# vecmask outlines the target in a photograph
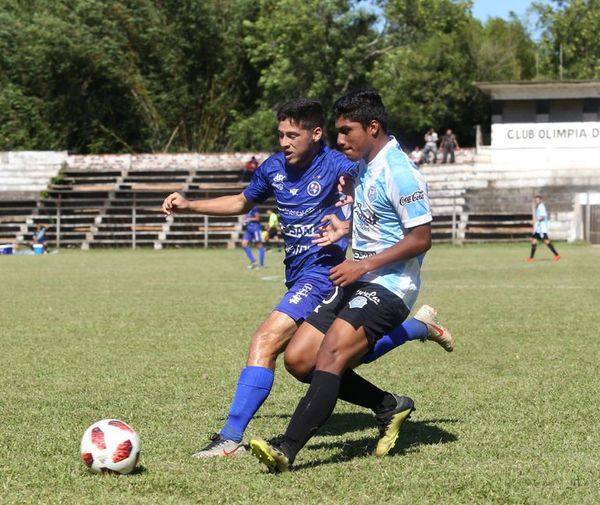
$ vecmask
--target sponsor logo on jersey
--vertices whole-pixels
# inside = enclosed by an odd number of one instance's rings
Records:
[[[289,191],[292,196],[296,196],[298,194],[299,190],[300,189],[294,188],[290,188]]]
[[[403,206],[417,201],[422,200],[425,198],[424,191],[420,190],[417,190],[419,191],[415,191],[413,194],[406,196],[401,196],[399,202],[401,206]]]
[[[311,214],[318,209],[315,207],[310,207],[306,209],[301,210],[295,209],[290,209],[282,207],[278,207],[278,214],[283,215],[297,217],[303,217]]]
[[[353,260],[357,261],[365,258],[373,256],[377,254],[377,252],[373,251],[365,251],[357,250],[353,249]]]
[[[307,191],[309,195],[314,197],[320,194],[322,189],[320,183],[316,181],[312,181],[307,187]]]
[[[289,237],[298,238],[305,236],[310,236],[315,235],[316,231],[315,225],[311,224],[305,225],[287,225],[281,224],[281,230],[283,234]]]
[[[273,178],[272,182],[272,186],[279,190],[283,190],[283,183],[286,179],[287,178],[285,174],[277,173]]]
[[[301,302],[303,298],[306,298],[313,288],[312,284],[308,283],[306,283],[289,299],[289,303],[293,304],[297,304]]]
[[[294,256],[302,254],[309,250],[312,247],[309,245],[288,245],[290,246],[285,246],[285,251],[287,256]]]
[[[362,202],[356,202],[356,214],[359,219],[363,222],[370,225],[376,225],[378,221],[378,217],[370,210],[366,208],[364,208]]]
[[[349,301],[349,308],[353,309],[356,308],[363,308],[368,302],[368,301],[365,297],[361,296],[358,296]]]

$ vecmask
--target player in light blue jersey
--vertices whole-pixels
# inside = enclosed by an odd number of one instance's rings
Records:
[[[189,201],[177,192],[169,195],[163,203],[164,213],[181,212],[195,212],[212,215],[231,215],[242,214],[270,197],[275,197],[285,248],[285,282],[288,290],[273,311],[252,336],[246,367],[242,370],[226,423],[219,433],[212,434],[210,444],[194,455],[197,457],[228,456],[244,452],[242,440],[245,429],[270,392],[273,383],[276,358],[285,348],[300,324],[331,291],[330,270],[345,260],[348,239],[344,238],[328,244],[316,244],[313,240],[325,216],[332,215],[345,220],[344,208],[339,206],[340,194],[338,186],[345,176],[356,172],[356,163],[351,161],[343,154],[328,147],[322,140],[324,115],[320,102],[299,98],[284,104],[277,113],[279,139],[281,150],[264,161],[254,174],[250,183],[241,194],[205,200]],[[407,321],[388,336],[384,347],[375,348],[365,361],[373,360],[388,350],[409,340],[434,340],[449,350],[432,325],[433,318],[422,321],[413,320]]]
[[[258,207],[253,207],[246,215],[245,213],[243,222],[244,230],[241,246],[250,262],[248,268],[252,269],[257,267],[261,268],[264,267],[265,253],[262,240],[262,230],[260,222],[260,213]],[[250,246],[251,242],[255,244],[257,248],[259,257],[259,261],[258,266]]]
[[[431,245],[431,215],[425,182],[393,137],[388,136],[386,130],[387,114],[378,94],[370,91],[349,94],[339,99],[334,106],[339,145],[350,159],[360,162],[356,185],[352,225],[353,257],[332,268],[330,277],[336,288],[319,304],[292,338],[285,355],[286,368],[298,378],[308,374],[309,389],[299,403],[283,436],[267,441],[255,439],[250,442],[252,453],[273,472],[287,471],[301,449],[330,416],[339,397],[375,411],[380,433],[375,455],[384,456],[395,445],[402,424],[414,408],[413,399],[384,391],[360,377],[353,370],[380,338],[404,321],[417,297],[420,284],[420,266],[424,255]],[[350,229],[335,216],[331,215],[324,218],[329,222],[315,242],[325,246],[338,240]]]
[[[533,263],[538,241],[539,240],[543,241],[551,251],[553,254],[553,261],[557,261],[561,258],[548,236],[548,214],[541,195],[537,195],[534,197],[535,205],[535,215],[533,227],[533,231],[531,237],[531,250],[529,258],[526,260]]]

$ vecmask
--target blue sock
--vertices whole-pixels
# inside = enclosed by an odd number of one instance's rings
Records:
[[[265,255],[265,251],[264,247],[258,249],[259,257],[259,262],[260,266],[264,266]]]
[[[415,340],[426,340],[428,333],[427,326],[422,322],[412,318],[405,321],[391,332],[377,341],[371,352],[365,355],[361,359],[361,363],[369,363],[377,359],[397,347],[408,341]]]
[[[236,391],[230,409],[227,421],[220,433],[223,437],[237,442],[241,442],[245,430],[250,421],[268,396],[270,392],[274,379],[274,372],[267,368],[255,366],[247,366],[242,371],[239,378]]]
[[[251,263],[253,263],[255,262],[255,258],[250,247],[243,247],[243,249],[245,253],[249,259]]]

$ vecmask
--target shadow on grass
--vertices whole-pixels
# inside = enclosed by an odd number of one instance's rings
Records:
[[[458,436],[434,424],[435,423],[456,423],[460,420],[452,419],[432,419],[417,421],[407,420],[403,426],[397,443],[388,456],[418,451],[421,446],[451,443],[458,440]],[[310,444],[306,450],[314,450],[339,448],[340,452],[328,458],[294,465],[294,469],[309,468],[326,464],[332,464],[342,462],[361,457],[373,457],[378,435],[374,432],[372,437],[365,437],[355,440],[335,442],[324,441]],[[332,436],[374,427],[373,417],[365,414],[355,414],[350,413],[334,415],[318,436]]]

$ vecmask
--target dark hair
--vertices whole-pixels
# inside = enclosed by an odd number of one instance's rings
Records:
[[[536,196],[535,194],[535,198],[537,198],[541,200],[543,199],[541,195],[537,194]]]
[[[289,120],[297,124],[301,127],[307,130],[311,130],[318,127],[324,128],[325,119],[323,107],[319,101],[305,98],[296,98],[287,102],[280,107],[277,112],[277,118],[278,122]]]
[[[352,121],[358,122],[366,129],[371,121],[375,120],[379,122],[384,132],[387,132],[387,112],[379,94],[372,90],[363,90],[349,93],[341,97],[335,102],[333,107],[334,115],[336,119],[343,116]]]

